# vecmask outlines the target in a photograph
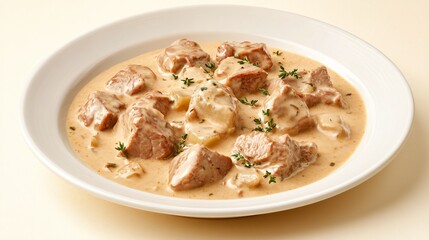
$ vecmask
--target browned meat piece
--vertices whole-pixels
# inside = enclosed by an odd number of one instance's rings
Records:
[[[137,94],[143,90],[145,86],[145,81],[156,81],[156,76],[151,69],[145,66],[137,65],[130,65],[124,70],[120,71],[106,83],[106,89],[114,92],[118,94],[123,94],[125,93],[129,95]]]
[[[215,182],[223,178],[228,172],[231,169],[232,165],[231,159],[216,152],[214,152],[199,144],[195,144],[174,158],[170,164],[169,177],[169,186],[174,190],[178,191],[191,189],[200,187],[206,184]]]
[[[232,57],[228,57],[221,62],[215,72],[215,78],[220,82],[225,85],[230,87],[233,91],[236,96],[241,96],[246,93],[252,93],[256,92],[266,84],[267,74],[264,70],[251,64],[247,63],[240,64],[240,59]]]
[[[126,107],[115,95],[107,92],[97,91],[92,93],[88,96],[88,100],[85,105],[80,108],[78,114],[78,118],[86,127],[93,126],[97,130],[101,131],[112,128],[116,123],[118,119],[118,114],[122,108]]]
[[[217,52],[216,59],[218,63],[224,60],[225,58],[233,56],[241,59],[250,61],[253,64],[255,64],[266,71],[270,70],[273,64],[269,53],[264,43],[252,43],[248,41],[244,41],[240,43],[238,42],[225,42],[217,48]]]
[[[166,51],[158,57],[159,64],[163,70],[174,73],[178,73],[182,68],[187,67],[194,67],[192,66],[200,67],[204,67],[210,60],[210,55],[202,50],[198,43],[191,41],[187,39],[179,39],[174,42],[168,47],[164,50]]]
[[[272,93],[265,101],[263,106],[265,110],[259,114],[262,124],[267,125],[272,119],[276,126],[277,131],[293,135],[298,133],[313,126],[313,122],[308,107],[302,99],[296,95],[295,91],[287,84],[279,84],[279,87],[275,90]],[[270,112],[267,112],[268,108]]]
[[[312,142],[298,142],[293,140],[286,134],[281,136],[276,140],[269,137],[268,134],[260,132],[252,132],[251,134],[238,136],[231,154],[241,154],[245,159],[236,160],[236,164],[241,165],[240,161],[249,161],[255,168],[264,173],[267,171],[273,175],[281,177],[281,179],[285,179],[291,177],[311,164],[317,159],[317,145]]]
[[[164,115],[166,115],[170,107],[171,102],[168,96],[162,94],[161,92],[157,91],[151,91],[146,93],[144,93],[146,94],[133,105],[136,106],[141,107],[146,106],[150,108],[153,108],[159,111]]]
[[[124,125],[123,129],[126,141],[126,147],[124,152],[130,157],[137,157],[145,159],[164,159],[175,153],[176,143],[173,129],[168,122],[164,119],[164,115],[156,109],[144,104],[139,101],[127,109],[121,121]]]
[[[330,105],[336,105],[341,107],[345,107],[345,102],[344,102],[341,94],[334,88],[327,70],[326,66],[322,66],[312,71],[303,71],[299,73],[301,77],[297,79],[293,77],[288,77],[282,80],[283,82],[291,86],[296,91],[297,95],[303,99],[306,103],[309,108],[321,102]]]

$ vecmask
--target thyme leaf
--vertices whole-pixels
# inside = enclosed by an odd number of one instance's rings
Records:
[[[270,94],[267,89],[263,88],[260,88],[259,91],[260,93],[267,96],[267,95],[271,95]]]
[[[271,117],[270,121],[266,121],[265,123],[267,126],[265,128],[265,132],[267,132],[267,133],[272,131],[276,126],[276,123],[274,123],[272,118]]]
[[[211,62],[209,62],[205,64],[206,67],[212,70],[215,68],[215,64]]]
[[[282,55],[282,51],[281,53],[278,49],[277,51],[276,51],[272,53],[278,56],[281,56]]]
[[[276,183],[276,176],[273,176],[271,175],[268,183],[271,184],[272,183]]]
[[[262,132],[264,131],[261,126],[259,126],[255,128],[254,127],[253,131],[257,131]]]
[[[188,134],[183,134],[181,138],[181,140],[177,145],[177,152],[178,154],[184,151],[184,149],[186,145],[186,141]]]
[[[263,176],[264,178],[268,178],[269,176],[269,180],[268,182],[269,184],[274,183],[276,183],[276,176],[274,176],[271,174],[272,173],[266,170],[265,174]]]
[[[117,143],[116,143],[118,146],[114,148],[121,153],[126,157],[128,157],[128,155],[126,151],[126,147],[124,143],[120,141]]]
[[[193,78],[188,78],[180,80],[184,83],[183,84],[189,87],[191,84],[195,83],[193,80]]]
[[[278,77],[282,79],[283,79],[289,76],[295,77],[297,79],[301,77],[299,73],[298,72],[297,73],[298,69],[295,69],[289,72],[287,72],[283,66],[280,66],[280,69]]]
[[[244,156],[239,153],[235,153],[235,154],[230,155],[235,158],[236,161],[240,161],[244,159]]]
[[[238,61],[239,64],[242,65],[246,63],[250,63],[249,64],[251,63],[248,58],[247,56],[244,56],[242,60]]]
[[[270,109],[265,109],[267,110],[262,110],[263,115],[268,116],[270,115]]]
[[[249,161],[246,161],[243,163],[246,168],[250,168],[254,166],[254,164]]]
[[[246,97],[243,98],[245,99],[239,99],[240,103],[245,104],[243,105],[255,106],[255,104],[259,101],[257,100],[251,100],[250,103]]]

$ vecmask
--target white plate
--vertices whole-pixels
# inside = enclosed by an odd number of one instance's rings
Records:
[[[413,102],[412,95],[405,79],[394,65],[378,50],[354,36],[337,28],[309,18],[282,11],[252,7],[224,5],[210,5],[169,9],[136,16],[106,26],[84,35],[58,50],[38,67],[29,83],[23,100],[21,121],[28,144],[42,162],[53,171],[70,182],[102,198],[121,204],[149,211],[185,216],[202,217],[229,217],[253,215],[272,212],[294,208],[316,202],[346,191],[371,177],[385,166],[397,152],[406,138],[411,126],[413,115]],[[358,89],[365,102],[368,116],[366,129],[362,142],[349,160],[335,172],[323,179],[307,186],[281,193],[261,197],[232,200],[194,200],[166,197],[135,190],[118,184],[98,175],[78,160],[69,145],[64,127],[67,109],[77,91],[93,76],[112,65],[145,52],[164,47],[179,37],[185,37],[199,41],[247,40],[264,42],[271,46],[298,53],[319,61],[344,77]]]

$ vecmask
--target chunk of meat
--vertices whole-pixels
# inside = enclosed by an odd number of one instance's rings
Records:
[[[78,120],[83,123],[87,127],[92,126],[96,130],[101,131],[112,128],[116,123],[118,119],[118,114],[126,105],[120,101],[117,96],[111,93],[100,91],[96,91],[91,93],[88,97],[88,101],[79,109],[78,116]]]
[[[301,71],[299,74],[301,78],[288,77],[282,80],[283,82],[291,86],[296,91],[297,95],[303,99],[306,103],[309,108],[321,102],[325,104],[331,105],[335,105],[340,107],[344,107],[346,106],[341,94],[338,90],[334,88],[327,70],[326,66],[322,66],[312,71]],[[275,83],[273,88],[276,88]]]
[[[241,96],[246,93],[252,93],[256,92],[266,84],[267,74],[264,70],[251,64],[247,63],[240,64],[240,59],[233,57],[228,57],[221,62],[215,72],[214,77],[221,83],[231,88],[236,96]]]
[[[173,159],[170,165],[169,176],[169,185],[173,190],[178,191],[186,190],[195,188],[218,181],[224,177],[232,167],[231,159],[228,157],[212,151],[205,147],[199,144],[195,144],[178,155]]]
[[[292,135],[296,134],[313,126],[313,121],[310,115],[309,109],[305,103],[301,98],[297,96],[295,92],[289,85],[283,84],[272,93],[265,101],[263,106],[265,110],[259,114],[261,121],[264,125],[268,125],[271,120],[276,124],[276,130],[282,133],[287,133]],[[269,112],[266,111],[269,109]]]
[[[281,177],[282,180],[293,176],[317,160],[317,145],[312,142],[298,142],[293,140],[286,134],[279,137],[276,140],[269,137],[267,133],[257,132],[253,132],[246,135],[242,135],[238,137],[233,147],[232,154],[241,154],[245,160],[253,164],[254,168],[264,173],[268,171],[273,175]],[[241,164],[238,160],[234,164]]]
[[[133,95],[138,93],[142,91],[145,87],[145,82],[150,81],[152,82],[156,80],[156,76],[151,69],[145,66],[139,65],[130,65],[125,69],[120,71],[114,76],[106,83],[106,89],[110,90],[118,94],[124,94]]]
[[[164,53],[159,56],[158,59],[159,64],[162,69],[168,72],[177,73],[185,67],[194,67],[192,66],[200,67],[204,67],[210,60],[210,55],[201,49],[198,43],[191,41],[187,39],[179,39],[174,42],[168,47],[165,49]]]
[[[128,108],[121,120],[123,124],[123,133],[126,140],[126,147],[124,151],[128,157],[137,157],[145,159],[165,159],[172,155],[176,152],[176,141],[173,129],[168,122],[164,119],[164,115],[159,111],[144,104],[137,102]]]
[[[164,115],[166,115],[169,109],[171,104],[170,99],[169,97],[163,94],[159,91],[151,91],[146,93],[145,94],[145,95],[137,101],[134,104],[134,106],[142,107],[146,106],[150,108],[153,108],[159,111]]]
[[[242,59],[246,59],[252,63],[257,65],[266,71],[270,70],[273,64],[269,53],[265,44],[263,43],[252,43],[248,41],[241,42],[225,42],[219,46],[217,50],[216,61],[220,64],[226,57],[234,57]]]
[[[317,124],[317,129],[324,134],[333,138],[348,138],[350,135],[350,129],[348,125],[343,119],[340,115],[334,114],[319,114],[315,116],[315,117]]]
[[[234,132],[238,125],[238,112],[237,101],[231,92],[230,89],[217,82],[210,80],[199,85],[196,89],[191,98],[189,108],[185,116],[185,131],[188,135],[188,141],[191,143],[199,143],[207,146],[218,141],[223,137]]]
[[[210,79],[211,78],[207,71],[200,67],[189,67],[184,69],[182,73],[179,77],[181,80],[186,78],[191,79],[194,83],[189,86],[185,86],[182,81],[179,81],[177,85],[176,84],[170,92],[169,95],[172,98],[173,102],[172,108],[179,110],[186,110],[188,109],[191,96],[196,88],[199,84]]]

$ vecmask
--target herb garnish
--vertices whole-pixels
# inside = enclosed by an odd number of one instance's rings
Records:
[[[257,126],[257,127],[252,130],[255,131],[263,132],[263,130],[261,126]]]
[[[177,145],[177,153],[179,153],[183,152],[186,145],[185,143],[187,138],[188,134],[183,134],[181,138],[181,140]]]
[[[250,63],[249,64],[251,63],[247,57],[248,56],[244,56],[242,60],[238,61],[239,64],[242,65],[246,63]]]
[[[271,174],[272,173],[266,170],[265,174],[262,176],[265,178],[269,177],[269,182],[268,182],[269,184],[274,183],[276,183],[276,176],[274,176]]]
[[[240,103],[245,104],[243,105],[255,106],[255,104],[259,101],[257,100],[251,100],[250,103],[246,97],[243,98],[245,99],[239,99]]]
[[[278,50],[275,52],[272,53],[278,56],[282,55],[282,52],[281,52]]]
[[[243,155],[239,153],[236,153],[231,155],[233,157],[234,157],[237,162],[244,160],[246,160],[246,161],[243,161],[242,163],[246,168],[250,168],[255,165],[254,164],[247,160]]]
[[[209,88],[205,87],[201,87],[200,90],[203,91],[207,90]]]
[[[345,94],[345,96],[351,96],[352,94],[353,93],[349,93]]]
[[[265,109],[267,110],[262,110],[263,115],[268,116],[270,115],[270,109]]]
[[[76,129],[74,126],[70,126],[69,129],[73,131],[77,130]]]
[[[265,123],[267,126],[265,128],[265,132],[270,132],[276,127],[276,123],[274,123],[272,118],[271,117],[270,121],[266,121]]]
[[[254,166],[254,163],[251,163],[250,161],[246,161],[243,163],[246,168],[250,168]]]
[[[178,79],[178,76],[174,74],[172,74],[173,79],[176,80]]]
[[[234,157],[237,162],[243,160],[244,158],[244,156],[239,153],[235,153],[235,154],[230,155],[233,157]]]
[[[299,73],[298,72],[297,73],[298,69],[295,69],[289,72],[286,71],[283,66],[280,66],[280,69],[278,77],[282,79],[283,79],[289,76],[295,77],[297,79],[301,77]]]
[[[260,118],[254,118],[254,120],[252,120],[256,123],[255,124],[261,125],[262,123]]]
[[[213,76],[215,69],[215,64],[211,62],[209,62],[204,65],[208,68],[209,68],[210,71],[208,71],[204,69],[206,73],[207,72],[210,76]]]
[[[119,144],[117,145],[119,146],[115,147],[116,150],[120,152],[126,157],[128,156],[126,151],[126,147],[124,143],[120,141],[117,143],[115,144]]]
[[[261,94],[266,95],[270,95],[270,94],[267,89],[263,88],[260,88],[259,91]]]
[[[262,122],[260,118],[254,118],[253,120],[256,125],[260,125],[253,129],[253,131],[266,132],[266,133],[271,132],[276,126],[276,122],[275,124],[273,118],[270,119],[270,121],[266,121],[264,122],[265,126],[265,128],[262,128]],[[262,110],[263,115],[268,116],[270,115],[270,109],[265,109],[267,110]]]
[[[272,176],[271,174],[269,181],[269,184],[274,183],[276,183],[276,176]]]
[[[211,62],[209,62],[205,64],[205,66],[213,71],[215,67],[215,64]]]
[[[191,84],[195,83],[193,80],[193,78],[188,78],[180,80],[184,83],[183,84],[188,86],[188,88]]]

